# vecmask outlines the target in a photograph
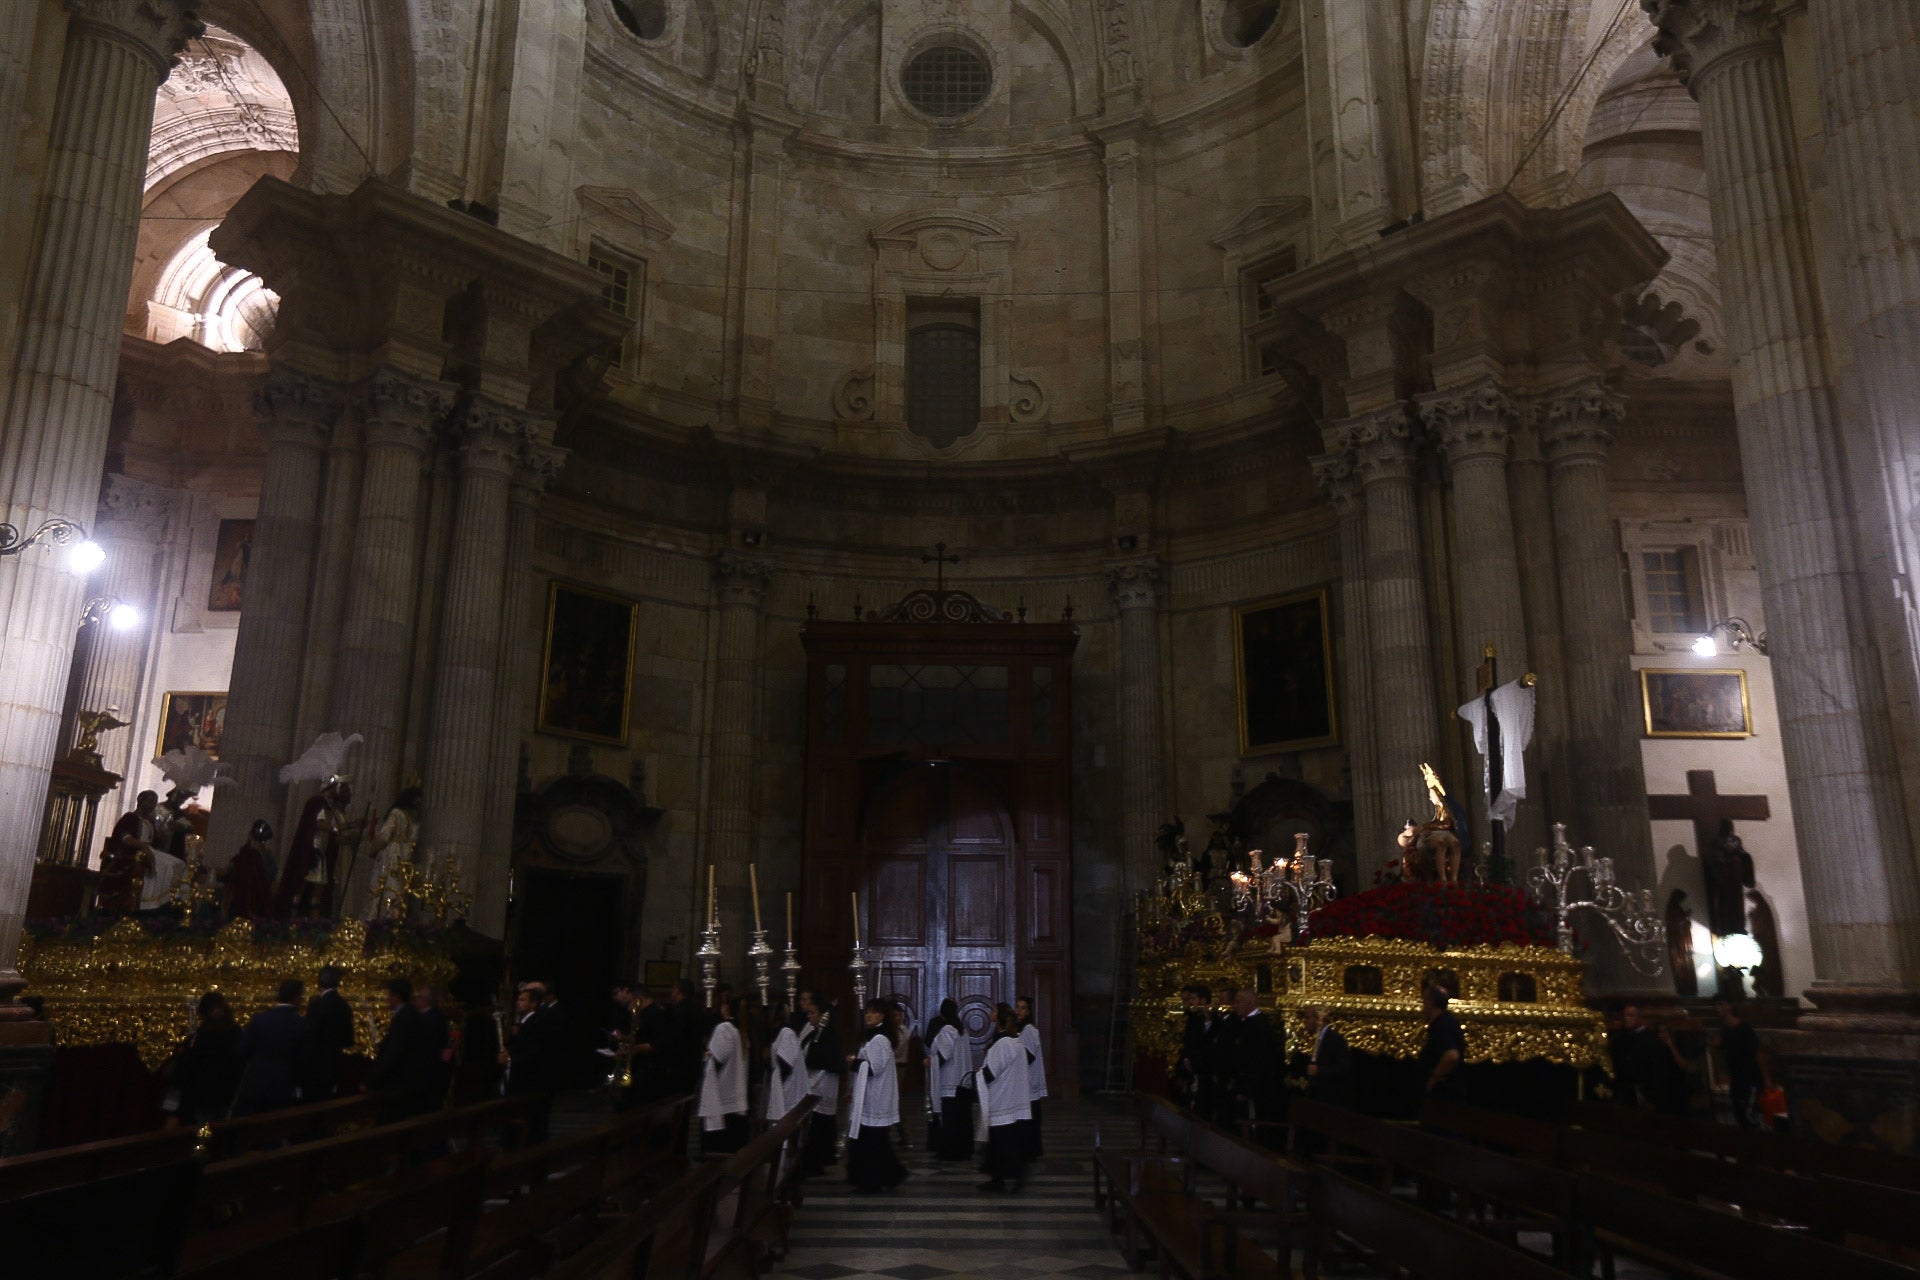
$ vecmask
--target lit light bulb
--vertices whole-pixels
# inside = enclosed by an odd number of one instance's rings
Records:
[[[106,558],[106,553],[97,543],[89,539],[76,544],[69,554],[69,564],[72,570],[81,575],[88,575],[101,566]]]
[[[124,631],[132,629],[140,623],[142,616],[140,610],[131,604],[122,603],[111,607],[106,620],[113,630]]]
[[[1691,647],[1695,654],[1704,658],[1715,658],[1718,654],[1718,644],[1711,634],[1703,634],[1697,638]]]

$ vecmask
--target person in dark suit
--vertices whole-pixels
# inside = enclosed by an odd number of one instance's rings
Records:
[[[507,1070],[503,1090],[508,1097],[533,1095],[540,1101],[529,1120],[527,1140],[534,1144],[546,1141],[553,1094],[562,1086],[565,1067],[565,1045],[559,1035],[558,1016],[546,1008],[546,988],[539,982],[522,983],[516,994],[514,1031],[498,1059]]]
[[[171,1085],[162,1106],[170,1127],[177,1124],[201,1125],[228,1116],[237,1089],[241,1067],[239,1048],[242,1032],[225,997],[214,991],[200,997],[197,1026],[166,1066]]]
[[[1248,988],[1236,991],[1235,1010],[1238,1027],[1231,1064],[1232,1094],[1240,1119],[1265,1124],[1274,1124],[1284,1119],[1284,1033],[1259,1005],[1257,994]],[[1284,1132],[1277,1128],[1251,1129],[1249,1136],[1266,1146],[1284,1146]]]
[[[241,1036],[239,1048],[242,1066],[231,1114],[237,1117],[281,1109],[299,1103],[313,1058],[314,1034],[311,1023],[300,1015],[299,1007],[304,994],[304,984],[296,978],[281,982],[276,1005],[251,1018]]]
[[[340,1093],[342,1060],[346,1051],[353,1046],[355,1037],[351,1006],[337,989],[342,975],[336,966],[328,965],[319,970],[316,981],[317,994],[309,1004],[306,1016],[312,1032],[313,1054],[306,1083],[305,1101],[326,1101]]]
[[[1303,1005],[1299,1012],[1308,1042],[1307,1097],[1331,1105],[1353,1108],[1356,1102],[1351,1051],[1340,1032],[1327,1023],[1325,1008],[1317,1005]]]
[[[437,989],[430,985],[424,985],[413,993],[413,1005],[420,1012],[428,1046],[435,1060],[434,1082],[427,1109],[437,1109],[444,1105],[449,1092],[453,1070],[453,1053],[450,1021],[438,1005]]]
[[[439,1062],[430,1045],[424,1018],[412,1002],[413,993],[410,981],[400,977],[387,983],[390,1027],[380,1041],[366,1081],[367,1091],[387,1095],[382,1107],[383,1119],[390,1122],[418,1115],[430,1109],[431,1093]]]
[[[1211,1082],[1210,1035],[1213,1018],[1209,1007],[1211,992],[1206,986],[1189,986],[1183,989],[1184,1019],[1180,1059],[1177,1074],[1180,1096],[1196,1115],[1205,1116],[1211,1113]]]
[[[1204,1118],[1230,1131],[1236,1127],[1237,1116],[1232,1087],[1231,1069],[1237,1050],[1240,1022],[1234,1008],[1238,994],[1235,988],[1227,988],[1221,993],[1222,1007],[1217,1010],[1208,1027],[1207,1052],[1208,1077],[1206,1091],[1212,1107]]]

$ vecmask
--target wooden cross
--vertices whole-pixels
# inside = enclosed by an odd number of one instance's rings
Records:
[[[957,565],[961,562],[960,557],[946,555],[946,543],[938,542],[934,554],[921,556],[921,563],[935,563],[937,573],[936,592],[944,592],[944,566],[949,563]]]
[[[1697,853],[1704,857],[1706,850],[1718,839],[1720,822],[1724,819],[1767,820],[1771,817],[1768,797],[1761,795],[1722,795],[1718,793],[1714,770],[1688,770],[1687,775],[1688,795],[1648,795],[1649,813],[1653,819],[1692,820]]]

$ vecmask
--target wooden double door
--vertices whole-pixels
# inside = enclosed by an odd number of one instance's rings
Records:
[[[802,637],[809,656],[807,782],[800,932],[803,982],[843,1000],[850,992],[856,897],[860,938],[872,954],[872,993],[900,1001],[915,1031],[923,1031],[946,997],[959,1003],[964,1027],[978,1047],[989,1038],[994,1003],[1033,997],[1053,1094],[1073,1093],[1079,1073],[1071,1003],[1072,838],[1070,674],[1078,633],[1070,623],[950,622],[869,622],[809,622]]]
[[[947,997],[957,1001],[963,1026],[979,1051],[991,1036],[995,1002],[1012,1002],[1019,973],[1014,904],[1016,845],[1013,822],[1006,803],[987,774],[967,763],[914,763],[883,766],[876,771],[862,841],[871,948],[875,952],[876,994],[900,1002],[914,1027],[924,1028]]]

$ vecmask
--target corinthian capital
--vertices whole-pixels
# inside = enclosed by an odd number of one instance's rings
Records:
[[[1545,455],[1550,464],[1578,461],[1603,461],[1625,416],[1625,401],[1595,377],[1542,395],[1532,404],[1531,415]]]
[[[462,470],[494,471],[511,475],[528,446],[540,442],[547,420],[540,415],[477,396],[460,417],[459,435]]]
[[[1148,557],[1106,565],[1105,573],[1108,589],[1118,609],[1124,612],[1135,609],[1152,608],[1156,603],[1162,568],[1158,559]]]
[[[174,508],[175,491],[146,483],[121,474],[108,474],[103,480],[93,528],[96,539],[120,539],[151,542],[159,539]]]
[[[1363,484],[1410,478],[1412,473],[1414,436],[1406,404],[1396,403],[1331,425],[1332,448],[1350,455],[1354,470]]]
[[[1673,67],[1695,97],[1699,97],[1701,79],[1720,59],[1769,47],[1777,41],[1779,25],[1774,0],[1641,0],[1641,5],[1656,28],[1655,51],[1670,58]]]
[[[359,408],[370,443],[389,443],[414,449],[424,454],[431,443],[433,434],[453,405],[458,389],[454,384],[432,380],[384,366],[369,377],[359,388]]]
[[[153,62],[157,81],[164,81],[186,41],[202,34],[206,28],[197,19],[188,0],[65,0],[74,26],[92,29],[105,37],[136,48]]]
[[[1328,453],[1315,456],[1309,460],[1315,482],[1328,496],[1337,513],[1344,516],[1356,513],[1360,509],[1362,493],[1361,481],[1352,456],[1345,453]]]
[[[530,501],[538,496],[560,473],[569,454],[568,450],[537,442],[529,442],[524,449],[514,476],[514,494],[516,498]]]
[[[716,594],[721,605],[746,605],[756,607],[760,604],[771,584],[774,569],[768,561],[731,550],[724,550],[713,558],[713,572]]]
[[[1451,463],[1456,465],[1470,460],[1505,460],[1516,408],[1506,390],[1489,375],[1462,387],[1430,393],[1417,398],[1418,413],[1443,447]]]
[[[278,367],[273,369],[253,395],[253,408],[270,440],[276,437],[318,449],[347,399],[339,384],[293,368]]]

